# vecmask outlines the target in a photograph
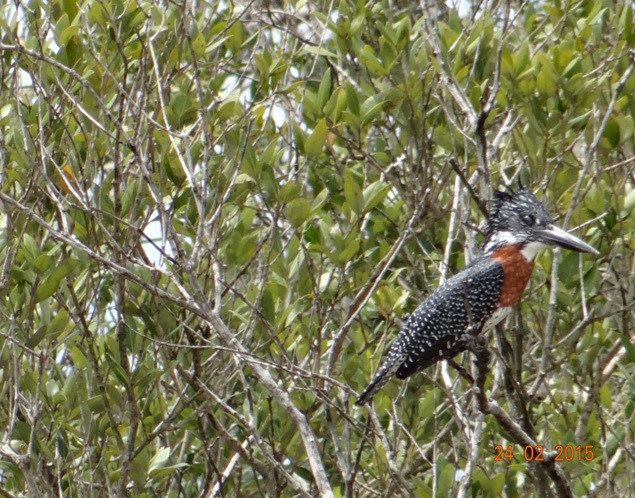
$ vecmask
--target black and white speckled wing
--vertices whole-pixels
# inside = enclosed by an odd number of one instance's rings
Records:
[[[463,337],[469,327],[482,325],[491,317],[496,308],[504,280],[504,269],[500,263],[490,258],[479,258],[459,273],[445,282],[438,290],[422,303],[411,316],[393,344],[383,367],[370,384],[359,397],[355,404],[359,406],[370,400],[394,374],[400,379],[404,379],[443,358],[449,358],[466,349]]]

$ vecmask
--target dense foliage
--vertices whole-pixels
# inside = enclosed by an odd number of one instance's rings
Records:
[[[506,496],[623,496],[632,491],[635,424],[635,254],[635,36],[633,6],[629,0],[461,1],[290,2],[17,0],[0,6],[0,202],[2,206],[0,244],[0,478],[3,496]],[[406,382],[389,382],[369,408],[353,409],[352,402],[373,375],[406,316],[447,277],[477,254],[491,191],[520,179],[540,195],[560,224],[601,250],[598,258],[567,252],[541,252],[524,302],[506,325],[488,334],[493,355],[484,386],[490,413],[479,404],[473,382],[443,362]],[[474,367],[471,354],[455,358],[468,371]],[[534,461],[543,446],[546,462]]]

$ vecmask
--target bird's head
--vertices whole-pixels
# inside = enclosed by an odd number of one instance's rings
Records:
[[[538,250],[546,246],[556,246],[579,252],[599,254],[597,250],[577,237],[555,225],[553,220],[543,205],[529,189],[521,188],[515,192],[506,192],[498,191],[494,193],[494,203],[489,220],[483,249],[485,253],[491,253],[506,246],[515,245],[521,245],[521,249],[526,259],[533,260]]]

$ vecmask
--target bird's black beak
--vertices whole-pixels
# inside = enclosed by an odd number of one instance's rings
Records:
[[[541,238],[546,244],[553,245],[579,252],[583,252],[597,255],[601,254],[596,249],[568,232],[554,225],[548,225],[548,226],[538,231],[538,233]]]

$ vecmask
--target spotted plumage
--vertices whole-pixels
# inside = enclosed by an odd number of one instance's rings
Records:
[[[355,405],[362,405],[369,401],[384,384],[393,376],[404,379],[444,358],[450,358],[467,349],[466,334],[476,334],[493,327],[507,316],[518,303],[531,275],[534,259],[538,250],[546,245],[555,245],[577,251],[598,254],[596,250],[576,237],[555,226],[552,219],[540,201],[528,190],[522,188],[515,193],[495,192],[495,198],[483,248],[483,254],[456,275],[449,279],[410,316],[391,348],[382,368],[358,399]]]

